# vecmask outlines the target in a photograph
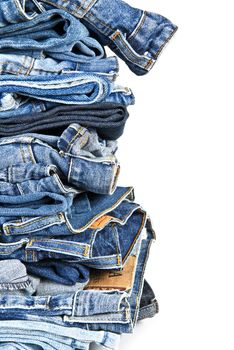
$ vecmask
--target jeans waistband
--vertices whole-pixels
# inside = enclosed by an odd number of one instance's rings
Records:
[[[111,57],[99,59],[94,60],[85,62],[61,61],[56,60],[51,58],[37,59],[33,57],[23,55],[7,54],[0,54],[0,74],[25,75],[23,76],[49,75],[73,72],[99,73],[114,74],[118,73],[118,62],[116,57]]]

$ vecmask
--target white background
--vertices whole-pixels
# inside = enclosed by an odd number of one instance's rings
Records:
[[[152,71],[144,77],[137,77],[121,62],[120,82],[131,87],[136,95],[136,105],[130,108],[131,115],[126,127],[124,136],[120,139],[118,157],[122,167],[120,185],[131,185],[135,187],[136,200],[146,208],[152,217],[157,234],[157,241],[152,250],[147,270],[147,277],[154,289],[160,305],[160,313],[153,319],[143,322],[137,327],[134,335],[122,337],[120,350],[156,349],[163,350],[234,349],[234,220],[233,216],[234,204],[234,116],[233,109],[234,59],[233,38],[234,34],[233,1],[201,0],[192,1],[186,0],[127,0],[134,6],[162,14],[178,25],[179,29],[175,36],[163,52]]]

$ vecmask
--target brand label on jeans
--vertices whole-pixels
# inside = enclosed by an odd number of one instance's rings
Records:
[[[95,270],[91,273],[91,277],[86,289],[105,290],[117,290],[124,291],[132,288],[134,281],[135,271],[137,260],[136,256],[131,256],[128,260],[124,267],[121,271],[111,270],[112,271],[100,270]]]
[[[101,229],[103,228],[111,221],[112,217],[107,215],[105,215],[101,217],[94,222],[90,227],[92,229]]]

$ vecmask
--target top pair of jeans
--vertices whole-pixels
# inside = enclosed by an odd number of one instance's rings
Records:
[[[72,123],[77,123],[85,127],[90,127],[95,129],[101,138],[109,140],[116,140],[123,134],[124,128],[129,115],[125,106],[120,104],[104,103],[99,104],[75,106],[77,105],[69,106],[59,105],[44,112],[27,114],[22,116],[18,115],[17,116],[13,115],[7,118],[2,118],[0,112],[0,137],[12,136],[32,132],[39,132],[52,135],[60,135],[66,126],[67,127]]]
[[[53,6],[65,10],[83,21],[87,27],[93,31],[102,45],[108,45],[118,56],[124,60],[132,71],[138,75],[143,75],[151,70],[163,48],[173,35],[178,28],[166,18],[160,15],[150,12],[141,10],[130,6],[122,0],[54,0],[40,0],[40,3],[46,3],[50,9]]]
[[[39,58],[45,57],[45,56],[61,60],[80,62],[86,62],[89,60],[99,59],[104,57],[105,53],[103,48],[99,42],[90,36],[87,28],[76,18],[70,14],[62,10],[53,9],[37,15],[31,20],[14,24],[8,25],[4,27],[0,27],[0,52],[8,52],[27,55]]]

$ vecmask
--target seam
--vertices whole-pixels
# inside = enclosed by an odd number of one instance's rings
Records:
[[[30,226],[35,223],[38,222],[42,221],[46,219],[50,218],[50,216],[46,216],[35,220],[34,221],[21,224],[20,225],[19,227],[16,227],[13,223],[8,225],[9,224],[6,224],[7,226],[3,228],[6,228],[7,230],[11,228],[17,228],[17,231],[19,228],[19,230],[24,228],[28,226]],[[56,217],[59,219],[59,216]]]
[[[125,263],[128,257],[134,246],[136,242],[139,237],[140,234],[145,226],[146,214],[147,213],[143,212],[143,216],[141,225],[133,241],[124,258],[123,259],[123,263]]]
[[[118,37],[122,44],[123,45],[124,45],[127,50],[128,53],[122,52],[122,53],[127,59],[131,61],[131,57],[134,62],[131,63],[136,64],[140,67],[146,68],[147,67],[153,63],[153,60],[141,55],[137,54],[129,43],[129,47],[122,37],[121,33],[122,32],[118,31],[118,35],[111,36],[111,38],[114,42],[118,49],[119,49],[118,45],[116,42],[116,38]],[[138,60],[141,59],[146,61],[146,62],[145,66],[144,66],[134,61]]]
[[[78,229],[78,231],[73,229],[73,228],[70,224],[70,222],[67,217],[66,215],[66,217],[68,225],[72,228],[73,231],[70,231],[74,233],[75,232],[79,233],[83,231],[87,228],[94,222],[99,218],[103,216],[105,214],[111,211],[117,207],[118,205],[123,199],[124,198],[134,190],[131,187],[126,193],[122,195],[118,201],[116,202],[110,207],[93,217],[87,224],[82,227]]]
[[[135,29],[132,33],[128,38],[130,40],[136,37],[136,35],[137,35],[144,24],[146,19],[146,11],[144,11],[140,19],[140,20],[137,25]]]
[[[171,33],[170,35],[166,40],[160,47],[156,54],[153,54],[153,56],[156,60],[160,54],[165,46],[170,40],[176,32],[178,29],[178,27],[176,27]]]

